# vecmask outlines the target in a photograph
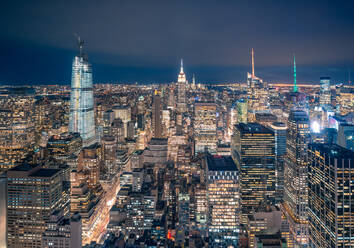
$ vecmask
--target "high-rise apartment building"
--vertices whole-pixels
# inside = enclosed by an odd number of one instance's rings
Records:
[[[211,247],[227,247],[230,245],[237,247],[238,243],[240,228],[240,174],[235,164],[230,156],[206,156],[207,172],[207,185],[208,227],[209,237],[211,240]]]
[[[15,87],[13,88],[5,88],[1,90],[0,95],[0,171],[5,171],[17,165],[28,153],[34,149],[35,139],[35,126],[34,105],[35,101],[33,88],[23,87]]]
[[[235,126],[233,136],[231,141],[232,151],[232,156],[241,174],[241,200],[243,217],[247,218],[247,214],[251,212],[256,207],[264,200],[267,200],[274,204],[275,200],[276,181],[275,174],[275,161],[276,157],[275,150],[275,143],[274,132],[270,129],[258,123],[247,123],[249,124],[240,123]]]
[[[215,154],[217,149],[217,139],[216,130],[217,126],[216,113],[216,104],[211,102],[196,102],[194,107],[195,107],[194,127],[195,135],[195,152],[196,154],[205,152],[206,150],[210,153]]]
[[[76,132],[80,133],[83,142],[83,146],[87,146],[94,143],[96,139],[95,131],[94,110],[94,99],[93,94],[92,75],[92,71],[91,64],[88,62],[87,55],[83,53],[83,42],[79,40],[80,51],[79,55],[75,56],[72,66],[71,96],[70,101],[69,131],[70,132]]]
[[[309,231],[309,241],[310,247],[317,248],[348,247],[354,247],[354,212],[353,197],[354,187],[352,182],[354,181],[354,152],[334,144],[310,144],[308,151],[308,209]]]
[[[288,120],[287,141],[287,153],[285,158],[284,177],[284,200],[282,208],[288,222],[290,230],[291,248],[293,244],[301,247],[308,244],[308,224],[307,211],[308,203],[307,180],[307,145],[309,141],[309,120],[306,112],[293,110],[290,114]]]
[[[183,69],[183,60],[181,60],[181,65],[180,72],[178,76],[177,88],[178,92],[177,102],[177,109],[181,114],[187,111],[186,91],[186,85],[187,83],[186,76]]]
[[[50,220],[50,216],[57,211],[63,211],[68,210],[70,202],[68,197],[63,197],[64,191],[62,174],[60,169],[50,169],[35,165],[22,164],[7,171],[7,207],[8,247],[41,247],[42,237],[44,232],[47,228],[47,224]],[[69,216],[70,212],[63,212],[64,216]]]
[[[327,106],[331,104],[331,95],[330,82],[330,78],[328,77],[321,77],[320,80],[320,105],[325,106]]]

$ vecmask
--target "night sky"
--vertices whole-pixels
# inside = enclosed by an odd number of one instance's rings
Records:
[[[213,1],[203,0],[176,1],[172,0],[135,0],[119,1],[87,0],[13,1],[9,0],[0,2],[0,84],[69,84],[71,76],[71,62],[77,51],[77,47],[74,33],[78,33],[87,42],[85,49],[93,66],[94,83],[109,82],[171,82],[177,79],[180,58],[184,59],[185,71],[190,81],[194,72],[197,82],[224,82],[245,81],[247,71],[250,71],[250,49],[254,47],[255,53],[256,75],[269,82],[292,82],[292,54],[296,52],[298,83],[318,83],[320,76],[330,76],[335,83],[348,80],[348,72],[350,68],[354,79],[354,0],[329,1],[321,0],[291,1],[281,0],[277,1],[265,0],[256,1],[218,0]]]

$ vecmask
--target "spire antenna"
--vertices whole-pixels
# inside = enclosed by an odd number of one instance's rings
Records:
[[[294,58],[293,63],[294,77],[294,89],[293,87],[294,92],[297,92],[298,88],[297,88],[296,73],[296,65],[295,52],[293,55],[293,60]]]
[[[183,59],[181,59],[181,73],[183,73]]]
[[[256,76],[255,75],[254,66],[254,51],[253,47],[251,52],[252,62],[252,77]]]
[[[74,34],[77,39],[77,43],[79,48],[79,54],[81,58],[83,54],[83,50],[84,40],[82,40],[80,36],[76,33]]]

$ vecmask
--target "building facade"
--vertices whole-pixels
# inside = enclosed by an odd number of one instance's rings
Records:
[[[307,180],[307,145],[309,141],[309,121],[307,113],[303,111],[291,111],[288,121],[287,140],[287,154],[285,158],[284,179],[284,201],[282,206],[285,217],[286,215],[290,230],[290,236],[292,243],[299,247],[305,247],[308,243],[308,224],[307,211],[308,203]]]
[[[8,234],[7,239],[9,248],[14,247],[41,247],[42,237],[52,214],[57,211],[69,210],[70,199],[63,196],[63,180],[60,169],[50,169],[39,166],[26,164],[22,164],[7,171],[7,220]],[[68,216],[70,212],[64,212],[63,215]]]
[[[71,94],[70,103],[69,130],[71,132],[75,132],[80,133],[83,142],[83,146],[90,145],[95,142],[96,137],[95,132],[94,109],[93,84],[92,86],[92,71],[91,64],[89,63],[86,55],[82,53],[82,47],[83,43],[80,43],[80,54],[76,56],[73,61],[72,68]]]
[[[241,123],[235,126],[234,132],[231,143],[232,149],[232,156],[241,174],[241,193],[242,213],[244,218],[265,199],[274,204],[275,200],[276,181],[275,174],[275,161],[276,157],[275,152],[275,145],[274,132],[270,129],[258,123],[249,123],[247,124]]]
[[[240,223],[240,182],[239,184],[240,177],[238,169],[230,156],[207,156],[206,160],[207,166],[207,192],[208,214],[208,227],[209,237],[211,240],[212,247],[226,247],[229,245],[237,246],[239,237]]]
[[[309,197],[308,201],[309,237],[309,241],[310,247],[322,248],[343,247],[354,247],[354,236],[353,232],[354,226],[353,192],[354,188],[352,183],[354,180],[354,152],[334,144],[310,144],[308,151],[308,158],[309,162],[308,171],[308,193]]]

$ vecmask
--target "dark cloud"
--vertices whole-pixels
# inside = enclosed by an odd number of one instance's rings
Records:
[[[0,5],[0,29],[3,37],[0,50],[0,80],[12,82],[66,82],[70,81],[70,63],[76,49],[73,33],[79,33],[87,42],[86,49],[94,68],[96,82],[105,81],[175,81],[178,61],[182,56],[185,60],[186,70],[196,74],[203,81],[242,81],[249,65],[249,49],[255,47],[257,72],[268,81],[291,81],[291,56],[295,51],[299,68],[299,80],[313,82],[323,75],[333,75],[335,80],[345,80],[347,69],[354,65],[354,30],[353,1],[327,1],[323,0],[293,1],[267,1],[197,0],[191,1],[155,0],[97,1],[93,0],[53,1],[9,1]]]

